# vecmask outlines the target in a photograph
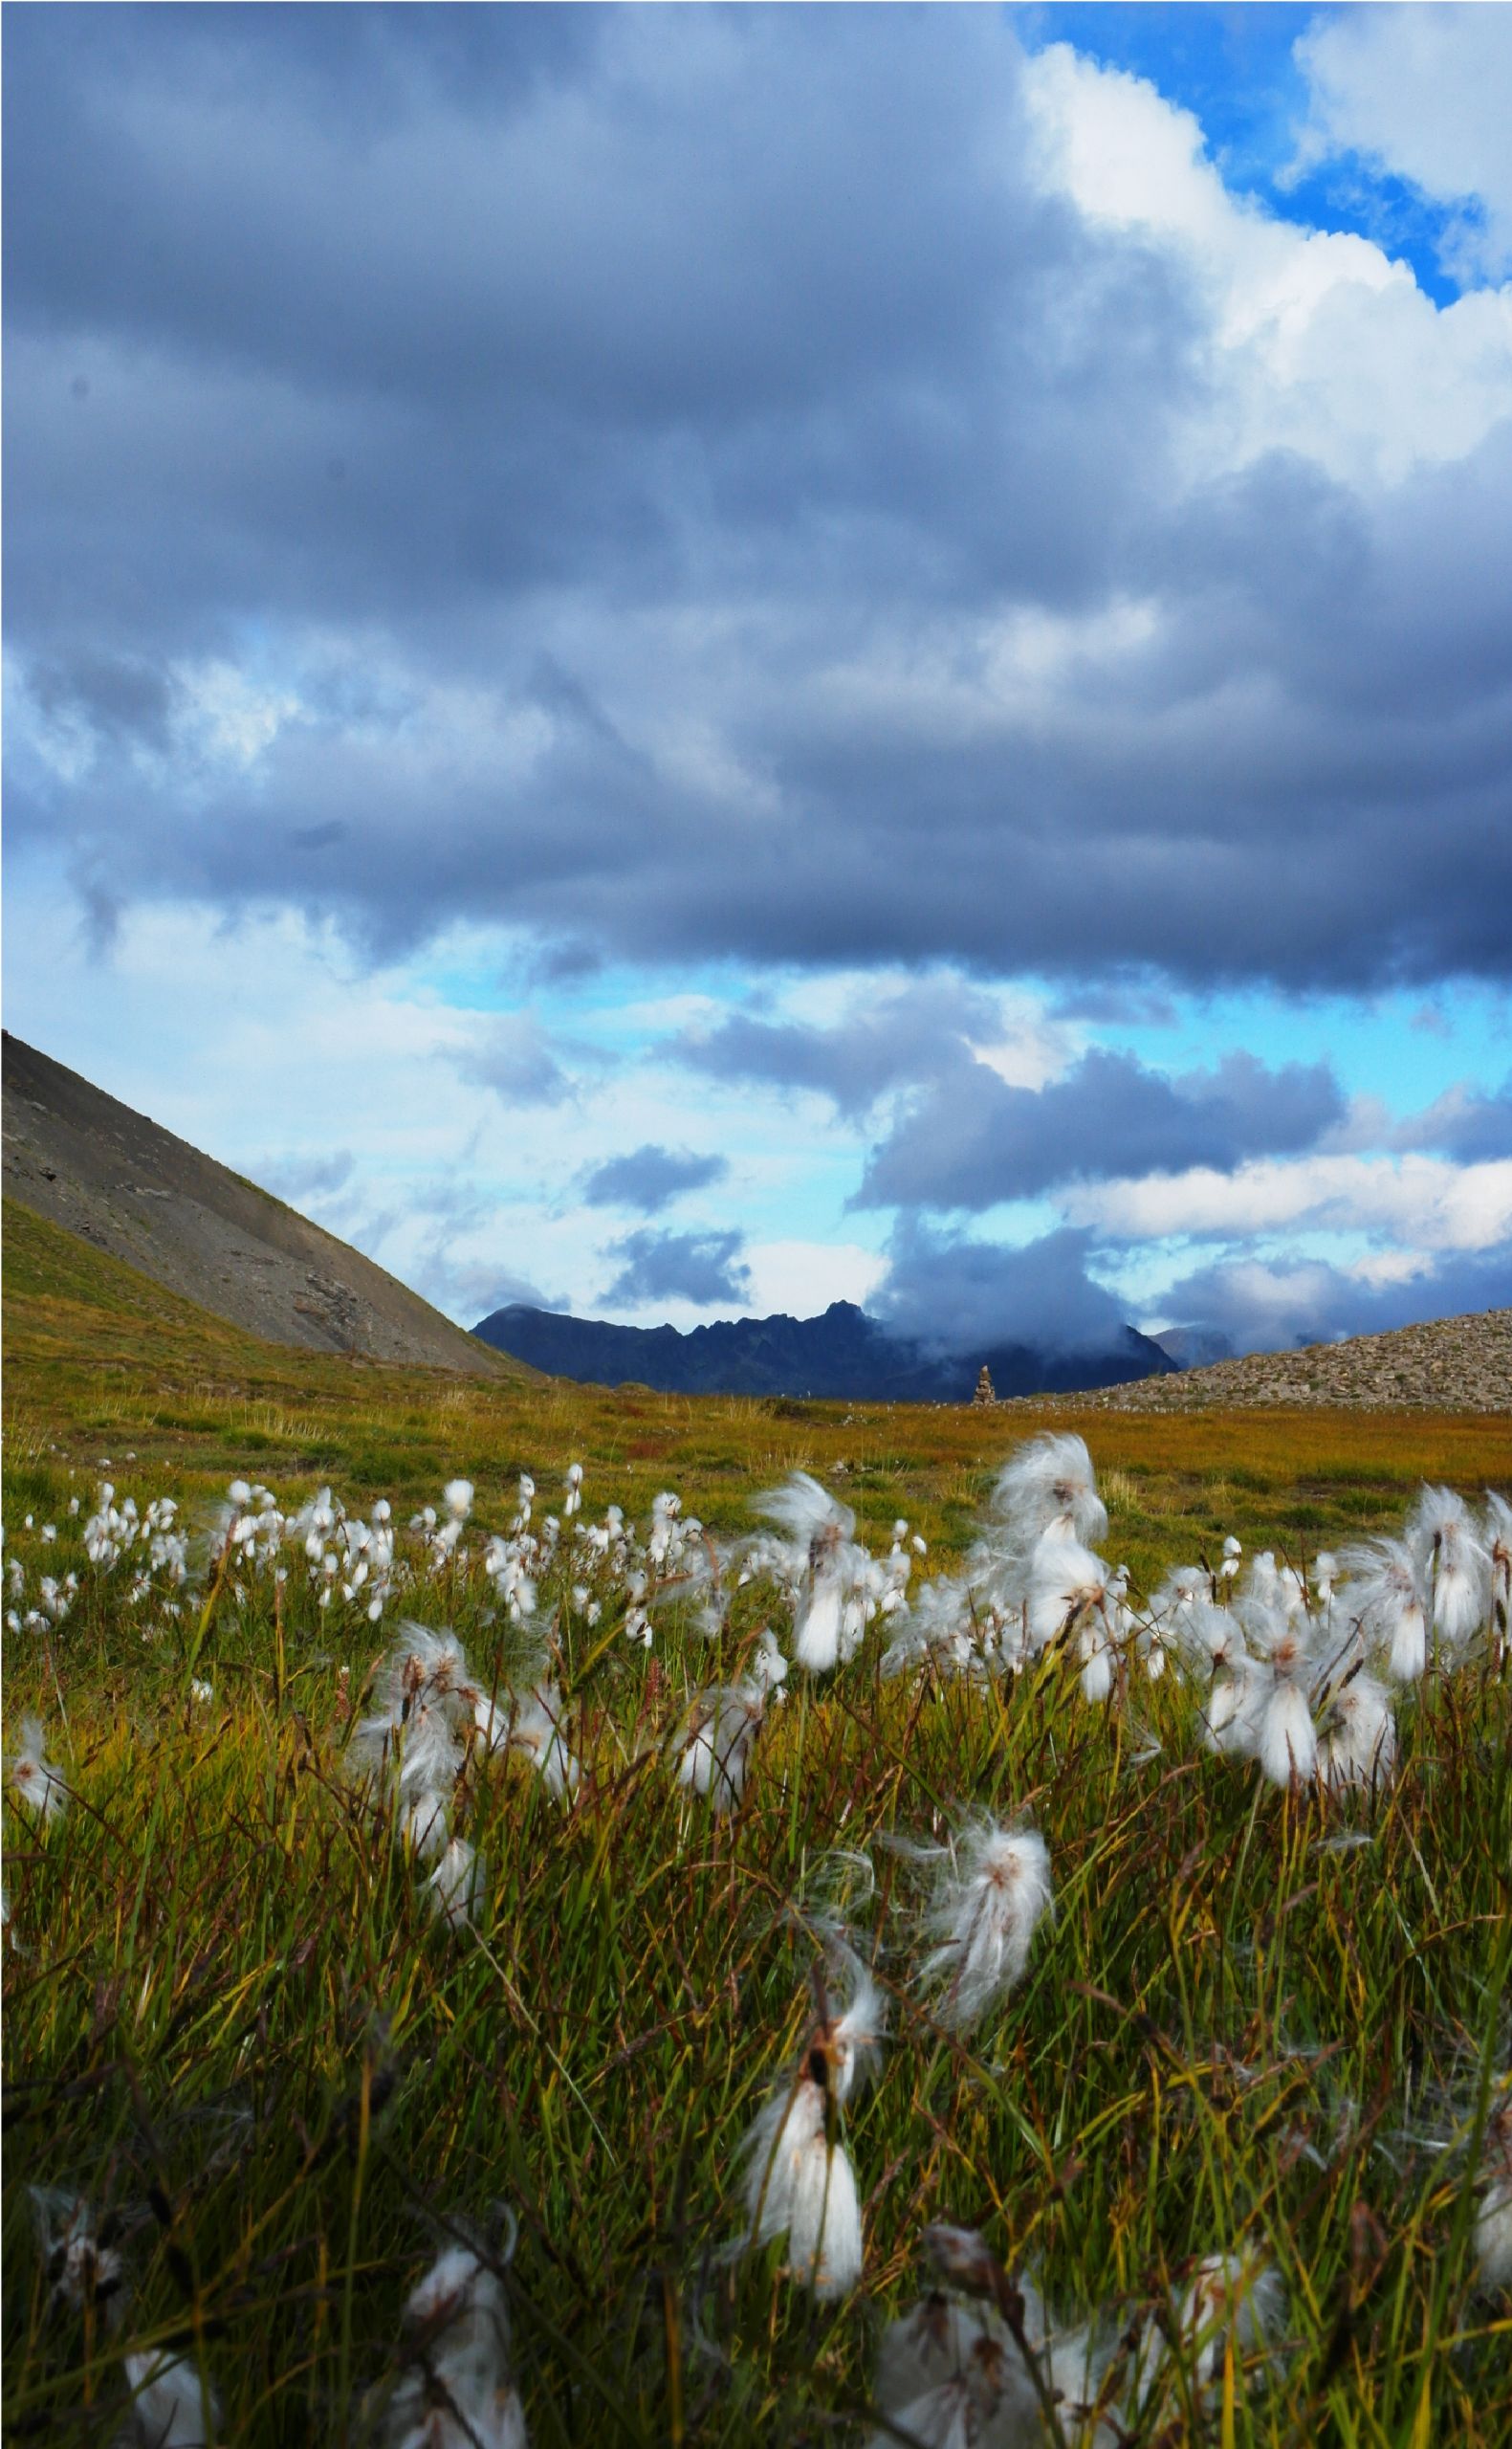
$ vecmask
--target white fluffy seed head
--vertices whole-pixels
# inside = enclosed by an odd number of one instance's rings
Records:
[[[840,2110],[878,2055],[887,2021],[887,2000],[867,1969],[842,1939],[832,1950],[833,1975],[848,1992],[843,2010],[825,2003],[823,1986],[818,1983],[822,2004],[796,2067],[778,2084],[754,2122],[743,2148],[749,2243],[762,2244],[786,2234],[791,2274],[826,2300],[847,2293],[860,2278],[864,2259],[861,2213],[853,2170],[840,2133]]]
[[[1482,1541],[1489,1559],[1492,1603],[1500,1612],[1501,1628],[1504,1636],[1508,1629],[1508,1617],[1512,1612],[1512,1504],[1496,1492],[1487,1490],[1485,1518],[1482,1528]]]
[[[765,1685],[754,1680],[739,1686],[712,1688],[697,1696],[679,1751],[677,1779],[684,1788],[710,1799],[716,1814],[724,1815],[737,1807],[742,1796],[752,1750],[765,1714]]]
[[[844,1624],[844,1590],[837,1573],[821,1570],[802,1593],[794,1623],[794,1654],[798,1664],[811,1674],[831,1672],[839,1662]]]
[[[1428,1652],[1427,1592],[1413,1550],[1407,1540],[1385,1537],[1346,1548],[1338,1559],[1341,1571],[1348,1578],[1336,1600],[1337,1614],[1356,1627],[1363,1641],[1383,1653],[1392,1681],[1414,1681],[1426,1671]]]
[[[1067,1536],[1088,1544],[1107,1534],[1107,1511],[1096,1490],[1095,1474],[1088,1449],[1080,1435],[1045,1433],[1023,1444],[1000,1472],[993,1492],[992,1509],[1009,1524],[1012,1533],[1025,1546],[1032,1546],[1048,1529],[1057,1528]]]
[[[1225,1754],[1253,1755],[1258,1747],[1261,1718],[1273,1688],[1263,1665],[1250,1658],[1241,1644],[1223,1660],[1203,1705],[1204,1740],[1210,1750]]]
[[[510,2361],[511,2339],[502,2282],[469,2247],[454,2244],[445,2249],[409,2295],[403,2317],[407,2367],[389,2403],[385,2434],[386,2449],[526,2449],[527,2433]]]
[[[824,2300],[847,2293],[861,2275],[864,2257],[859,2197],[849,2158],[843,2142],[829,2134],[825,2086],[804,2063],[797,2078],[769,2101],[747,2136],[745,2194],[751,2242],[761,2245],[786,2235],[791,2274]]]
[[[1297,1681],[1288,1679],[1274,1683],[1260,1713],[1256,1752],[1266,1776],[1278,1785],[1288,1786],[1294,1777],[1304,1780],[1312,1776],[1317,1766],[1317,1739],[1307,1694]]]
[[[395,1841],[424,1861],[434,1861],[444,1853],[449,1841],[450,1791],[440,1795],[422,1788],[404,1804],[395,1823]]]
[[[571,1801],[577,1793],[581,1772],[566,1734],[564,1707],[555,1685],[543,1683],[515,1706],[511,1720],[508,1742],[532,1761],[550,1794],[557,1799]]]
[[[887,2326],[880,2345],[874,2390],[876,2405],[890,2426],[870,2436],[866,2449],[882,2449],[901,2435],[930,2449],[1029,2449],[1044,2438],[1038,2398],[1021,2353],[998,2312],[985,2304],[963,2304],[936,2291]]]
[[[88,2309],[102,2310],[108,2327],[115,2329],[123,2314],[128,2298],[122,2256],[115,2247],[102,2241],[93,2208],[87,2198],[68,2191],[33,2185],[29,2190],[39,2252],[51,2285],[53,2302],[77,2314]]]
[[[831,1494],[808,1472],[795,1471],[780,1488],[766,1490],[752,1501],[755,1511],[778,1525],[794,1542],[806,1548],[826,1538],[848,1543],[855,1533],[855,1513]]]
[[[66,1809],[67,1792],[61,1771],[45,1756],[43,1727],[36,1717],[29,1714],[22,1720],[21,1744],[9,1764],[11,1791],[19,1802],[45,1823],[60,1819]]]
[[[1179,2335],[1192,2355],[1195,2378],[1205,2384],[1213,2379],[1221,2365],[1230,2338],[1238,2358],[1252,2357],[1279,2333],[1284,2319],[1285,2294],[1278,2274],[1268,2264],[1238,2254],[1212,2255],[1200,2262],[1176,2317]]]
[[[1476,2216],[1475,2245],[1479,2284],[1488,2293],[1501,2293],[1512,2290],[1512,2176],[1496,2178],[1483,2192]]]
[[[1045,2343],[1041,2368],[1061,2413],[1065,2438],[1080,2442],[1090,2440],[1090,2449],[1112,2449],[1119,2436],[1098,2420],[1088,2434],[1085,2426],[1102,2394],[1102,2386],[1109,2355],[1089,2324],[1052,2336]]]
[[[843,2141],[826,2148],[822,2136],[802,2157],[796,2175],[788,2229],[789,2259],[795,2277],[808,2284],[821,2301],[830,2301],[852,2292],[864,2268],[864,2239],[859,2195],[851,2161]]]
[[[435,1914],[451,1928],[458,1928],[470,1922],[483,1886],[483,1867],[471,1843],[454,1837],[447,1845],[427,1884],[427,1898]]]
[[[131,2437],[141,2449],[206,2449],[217,2426],[214,2395],[207,2395],[197,2365],[186,2357],[174,2357],[161,2351],[127,2355],[125,2362],[126,2377],[132,2395]]]
[[[1078,1652],[1082,1662],[1080,1685],[1084,1698],[1093,1705],[1105,1704],[1112,1692],[1115,1652],[1107,1625],[1099,1622],[1084,1629],[1078,1636]]]
[[[1491,1555],[1463,1499],[1448,1488],[1423,1488],[1407,1525],[1407,1544],[1414,1557],[1421,1581],[1431,1595],[1431,1619],[1435,1629],[1451,1647],[1458,1647],[1478,1630],[1490,1611],[1493,1577]]]
[[[1335,1787],[1385,1785],[1394,1771],[1396,1744],[1394,1718],[1387,1690],[1377,1680],[1363,1671],[1350,1676],[1330,1697],[1317,1768],[1325,1782]]]
[[[1042,1533],[1034,1550],[1029,1571],[1029,1633],[1032,1645],[1039,1648],[1064,1633],[1074,1633],[1090,1621],[1110,1622],[1109,1594],[1110,1567],[1059,1523]]]
[[[925,1923],[926,1932],[938,1942],[922,1968],[925,1984],[943,1993],[937,2011],[942,2021],[960,2031],[970,2028],[1010,1991],[1023,1974],[1036,1930],[1052,1906],[1050,1860],[1043,1839],[1035,1830],[1011,1830],[988,1820],[969,1826],[943,1865]]]
[[[1494,2097],[1486,2126],[1478,2178],[1479,2196],[1474,2234],[1478,2286],[1488,2295],[1512,2294],[1512,2077],[1503,2075]]]
[[[397,1728],[388,1720],[363,1721],[354,1736],[351,1749],[362,1760],[376,1735],[397,1767],[399,1790],[405,1801],[415,1797],[449,1795],[463,1766],[463,1746],[446,1708],[424,1702],[416,1705]]]
[[[887,2000],[868,1969],[846,1948],[841,1959],[848,1992],[846,2002],[828,2027],[827,2040],[835,2096],[842,2105],[848,2100],[859,2083],[876,2074],[888,2021]]]

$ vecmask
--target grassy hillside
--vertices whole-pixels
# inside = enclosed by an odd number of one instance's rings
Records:
[[[46,1452],[55,1447],[95,1461],[117,1445],[175,1458],[193,1476],[215,1476],[221,1455],[270,1453],[298,1471],[318,1471],[327,1452],[343,1459],[361,1444],[364,1421],[439,1422],[466,1397],[485,1415],[491,1401],[543,1387],[537,1373],[499,1355],[500,1376],[473,1382],[440,1368],[383,1368],[356,1357],[313,1353],[262,1341],[191,1303],[14,1201],[4,1203],[4,1332],[9,1452]]]

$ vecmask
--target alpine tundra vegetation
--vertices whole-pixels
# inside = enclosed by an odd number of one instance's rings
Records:
[[[1446,1482],[1357,1489],[1346,1467],[1267,1511],[1236,1448],[1208,1478],[1197,1534],[1135,1474],[1133,1430],[1103,1480],[1080,1430],[1052,1425],[946,1483],[920,1465],[919,1530],[904,1511],[906,1415],[879,1415],[881,1467],[866,1422],[814,1413],[774,1481],[774,1410],[746,1409],[747,1455],[680,1489],[593,1459],[595,1411],[582,1400],[586,1458],[528,1468],[471,1450],[422,1497],[233,1480],[162,1489],[134,1449],[89,1474],[55,1448],[11,1449],[5,1569],[13,1741],[6,1755],[7,2419],[11,2437],[142,2444],[323,2440],[405,2449],[604,2440],[977,2449],[1187,2441],[1501,2442],[1512,2420],[1511,1738],[1506,1498]]]

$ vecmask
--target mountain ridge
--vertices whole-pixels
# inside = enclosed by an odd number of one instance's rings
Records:
[[[807,1320],[781,1312],[760,1319],[723,1320],[688,1330],[625,1326],[513,1303],[488,1314],[472,1331],[480,1339],[555,1376],[606,1386],[637,1381],[662,1393],[773,1396],[813,1400],[963,1402],[971,1400],[984,1363],[998,1396],[1080,1391],[1172,1371],[1175,1365],[1159,1346],[1131,1328],[1102,1353],[1058,1353],[1006,1340],[959,1357],[935,1353],[914,1339],[898,1337],[853,1303],[839,1301]]]

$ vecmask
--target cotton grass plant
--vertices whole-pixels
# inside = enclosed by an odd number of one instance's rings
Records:
[[[1252,1541],[1125,1572],[1085,1443],[1058,1433],[1015,1456],[928,1578],[890,1504],[876,1528],[803,1467],[714,1533],[703,1491],[613,1499],[598,1475],[456,1472],[420,1508],[237,1483],[213,1515],[143,1488],[13,1540],[23,1718],[7,1768],[8,2436],[278,2442],[1051,2441],[1502,2441],[1510,2424],[1505,2075],[1512,1790],[1497,1505],[1423,1499],[1401,1537],[1428,1641],[1405,1678],[1377,1550],[1347,1541],[1334,1568]],[[1450,2062],[1472,2072],[1451,2128],[1435,2086]],[[42,1572],[77,1580],[63,1618],[37,1604]]]

